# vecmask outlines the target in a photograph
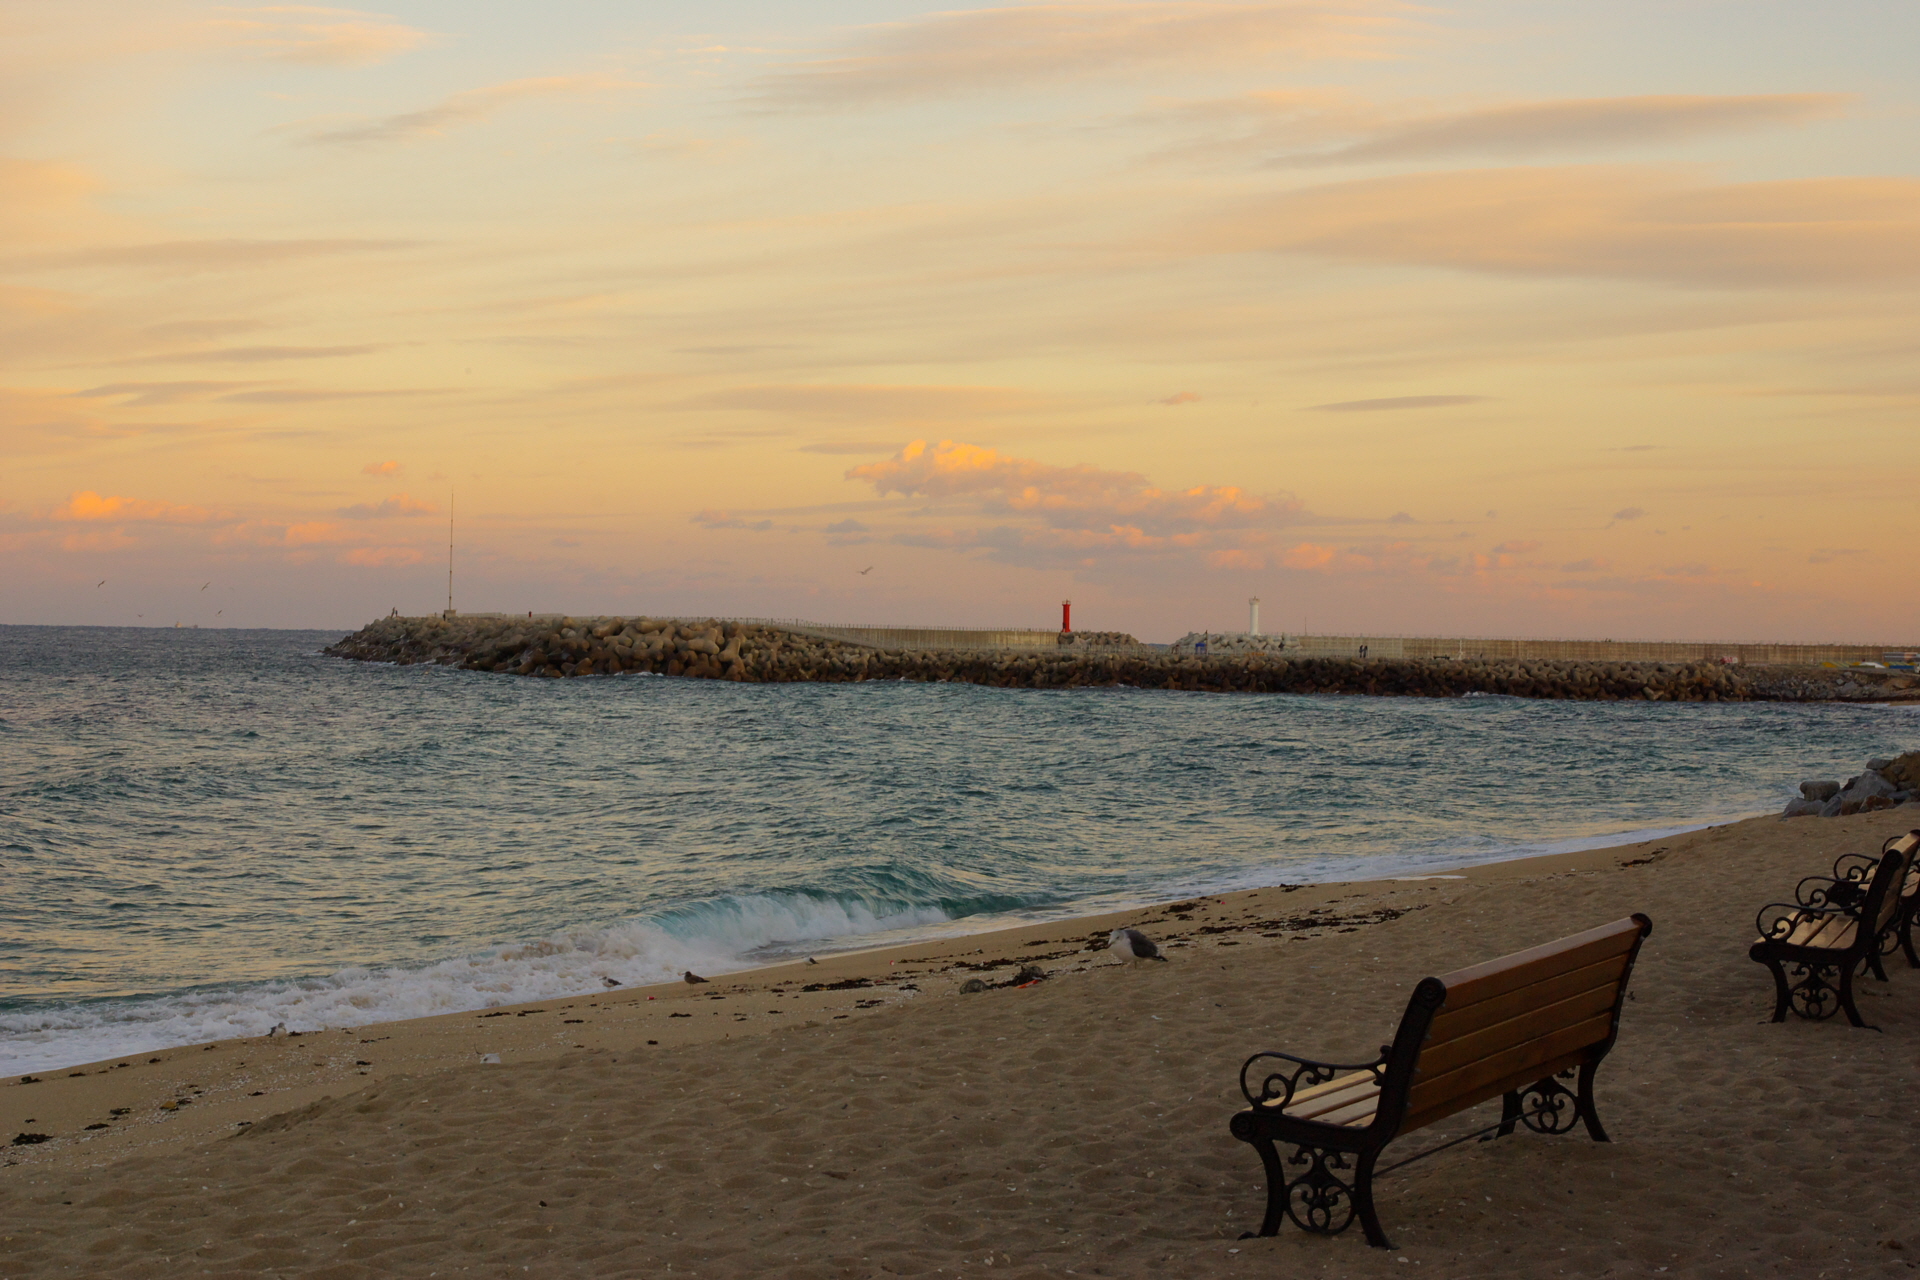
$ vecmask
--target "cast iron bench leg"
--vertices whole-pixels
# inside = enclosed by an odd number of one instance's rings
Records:
[[[1888,979],[1884,969],[1879,951],[1877,938],[1875,944],[1866,954],[1866,966],[1879,981],[1886,982]]]
[[[1913,912],[1903,912],[1898,927],[1898,935],[1901,947],[1909,961],[1910,967],[1920,968],[1920,955],[1916,955],[1912,936]]]
[[[1842,1007],[1852,1026],[1856,1028],[1880,1030],[1865,1023],[1855,1004],[1853,989],[1854,965],[1843,963],[1839,991]]]
[[[1384,1232],[1377,1215],[1372,1194],[1372,1176],[1379,1152],[1369,1152],[1361,1155],[1358,1160],[1353,1185],[1353,1195],[1355,1206],[1370,1245],[1377,1248],[1390,1249],[1395,1248]]]
[[[1581,1066],[1578,1081],[1577,1105],[1591,1138],[1599,1142],[1611,1142],[1598,1117],[1593,1090],[1593,1084],[1598,1064],[1587,1063]]]
[[[1258,1134],[1250,1139],[1261,1159],[1265,1170],[1268,1198],[1265,1216],[1257,1234],[1263,1238],[1276,1235],[1284,1217],[1288,1192],[1288,1180],[1279,1154],[1271,1138],[1265,1134]]]
[[[1503,1111],[1496,1136],[1502,1137],[1511,1135],[1523,1115],[1520,1091],[1510,1091],[1503,1095]]]
[[[1773,1023],[1783,1023],[1791,1006],[1791,988],[1783,965],[1777,957],[1768,952],[1763,952],[1760,947],[1755,947],[1750,953],[1752,958],[1766,964],[1772,973],[1776,988],[1776,1005],[1771,1019]]]

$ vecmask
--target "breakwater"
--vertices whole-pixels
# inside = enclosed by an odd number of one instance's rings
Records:
[[[1224,692],[1338,693],[1377,696],[1451,697],[1472,694],[1606,701],[1861,701],[1920,700],[1913,675],[1882,670],[1688,663],[1299,656],[1276,653],[1192,656],[1138,647],[1032,649],[900,650],[872,647],[769,624],[661,618],[494,618],[390,617],[371,624],[326,649],[343,658],[404,664],[430,663],[506,675],[552,678],[641,673],[759,683],[891,680],[964,682],[999,687],[1038,688],[1117,686]]]

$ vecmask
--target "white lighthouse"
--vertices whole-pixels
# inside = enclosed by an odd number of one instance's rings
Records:
[[[1249,599],[1249,625],[1248,630],[1250,635],[1257,636],[1261,634],[1260,629],[1259,612],[1260,600],[1257,596]]]

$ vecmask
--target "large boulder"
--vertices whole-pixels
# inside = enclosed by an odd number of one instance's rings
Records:
[[[1842,788],[1838,781],[1803,781],[1799,787],[1802,797],[1809,801],[1822,802],[1829,800],[1839,793]]]
[[[1905,753],[1893,759],[1876,771],[1899,790],[1920,790],[1920,751]]]
[[[1783,819],[1804,816],[1822,816],[1824,801],[1806,798],[1800,798],[1789,801],[1781,815]]]

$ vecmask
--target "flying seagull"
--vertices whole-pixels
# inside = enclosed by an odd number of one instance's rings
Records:
[[[104,586],[107,580],[102,580],[96,584],[96,590],[100,587]]]
[[[207,582],[200,590],[203,592],[210,587],[211,583]]]
[[[870,564],[868,567],[862,570],[858,571],[859,575],[863,576],[870,573],[875,566]]]
[[[1114,929],[1110,935],[1109,950],[1122,961],[1127,963],[1150,960],[1166,962],[1166,958],[1154,942],[1143,933],[1133,928]]]

